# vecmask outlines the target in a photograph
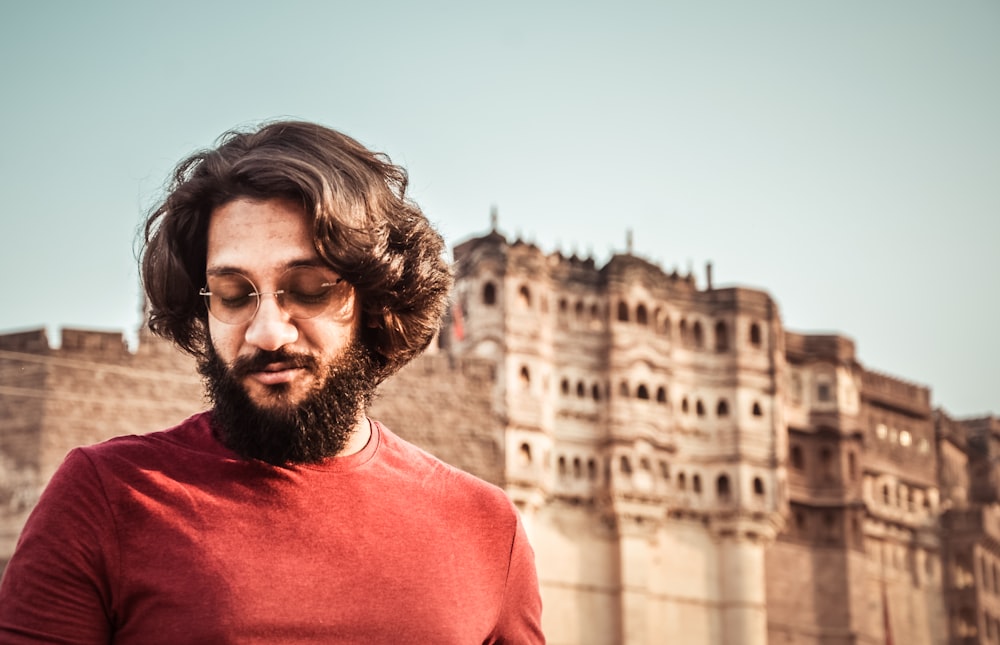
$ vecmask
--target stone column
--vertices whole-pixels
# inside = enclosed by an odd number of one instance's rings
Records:
[[[744,532],[724,531],[720,535],[720,601],[722,632],[722,642],[728,645],[767,645],[767,632],[766,597],[764,563],[764,542]]]
[[[645,645],[651,641],[647,632],[647,606],[649,563],[650,554],[649,548],[651,521],[646,518],[619,515],[615,519],[617,527],[619,558],[620,618],[620,645]]]

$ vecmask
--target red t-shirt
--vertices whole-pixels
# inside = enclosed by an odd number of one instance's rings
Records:
[[[118,438],[71,452],[48,486],[27,523],[0,585],[0,642],[181,644],[186,643],[461,643],[544,643],[540,627],[541,606],[533,557],[515,509],[501,490],[447,465],[374,423],[372,439],[361,452],[313,466],[276,467],[239,458],[214,439],[206,412],[162,433]]]

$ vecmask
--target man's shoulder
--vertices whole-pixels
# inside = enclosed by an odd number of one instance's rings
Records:
[[[203,461],[191,457],[195,451],[205,452],[198,442],[205,443],[201,437],[211,432],[204,414],[194,416],[171,428],[155,433],[117,436],[96,444],[74,448],[66,456],[47,485],[43,498],[56,505],[90,504],[97,499],[106,499],[112,503],[119,498],[123,491],[132,491],[141,483],[162,481],[163,477],[174,477],[178,471],[196,469],[207,470]]]
[[[77,452],[84,454],[92,461],[99,462],[121,458],[134,458],[146,455],[159,455],[165,452],[174,452],[180,450],[188,450],[203,451],[212,449],[216,443],[212,437],[209,422],[209,413],[203,412],[191,416],[175,426],[162,430],[144,434],[133,434],[117,436],[99,443],[79,448]]]

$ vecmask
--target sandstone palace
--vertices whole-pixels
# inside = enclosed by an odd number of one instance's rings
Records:
[[[372,415],[432,453],[503,488],[520,509],[537,555],[548,641],[556,645],[649,645],[669,642],[696,645],[914,645],[1000,642],[1000,418],[954,419],[932,406],[929,388],[866,369],[849,337],[801,334],[784,329],[776,302],[763,290],[698,285],[691,275],[670,274],[631,253],[617,254],[603,266],[507,239],[495,230],[456,246],[456,303],[435,348],[384,385]],[[162,429],[205,407],[192,361],[145,333],[131,352],[118,334],[65,330],[57,350],[40,330],[0,335],[0,564],[10,557],[19,530],[48,479],[70,447],[116,435]]]

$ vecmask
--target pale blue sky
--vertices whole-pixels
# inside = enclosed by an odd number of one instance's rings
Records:
[[[282,115],[319,121],[349,133],[410,169],[413,196],[452,243],[487,230],[491,204],[498,205],[501,231],[534,241],[547,250],[591,252],[601,261],[624,248],[626,229],[634,230],[636,252],[668,269],[694,267],[703,285],[705,261],[713,261],[716,283],[764,288],[778,300],[786,326],[797,331],[837,331],[855,339],[863,365],[933,387],[935,403],[960,416],[1000,410],[1000,47],[1000,5],[995,0],[842,2],[420,2],[67,2],[0,0],[0,325],[0,332],[41,326],[133,330],[139,322],[133,239],[143,213],[153,204],[173,163],[232,127]]]

